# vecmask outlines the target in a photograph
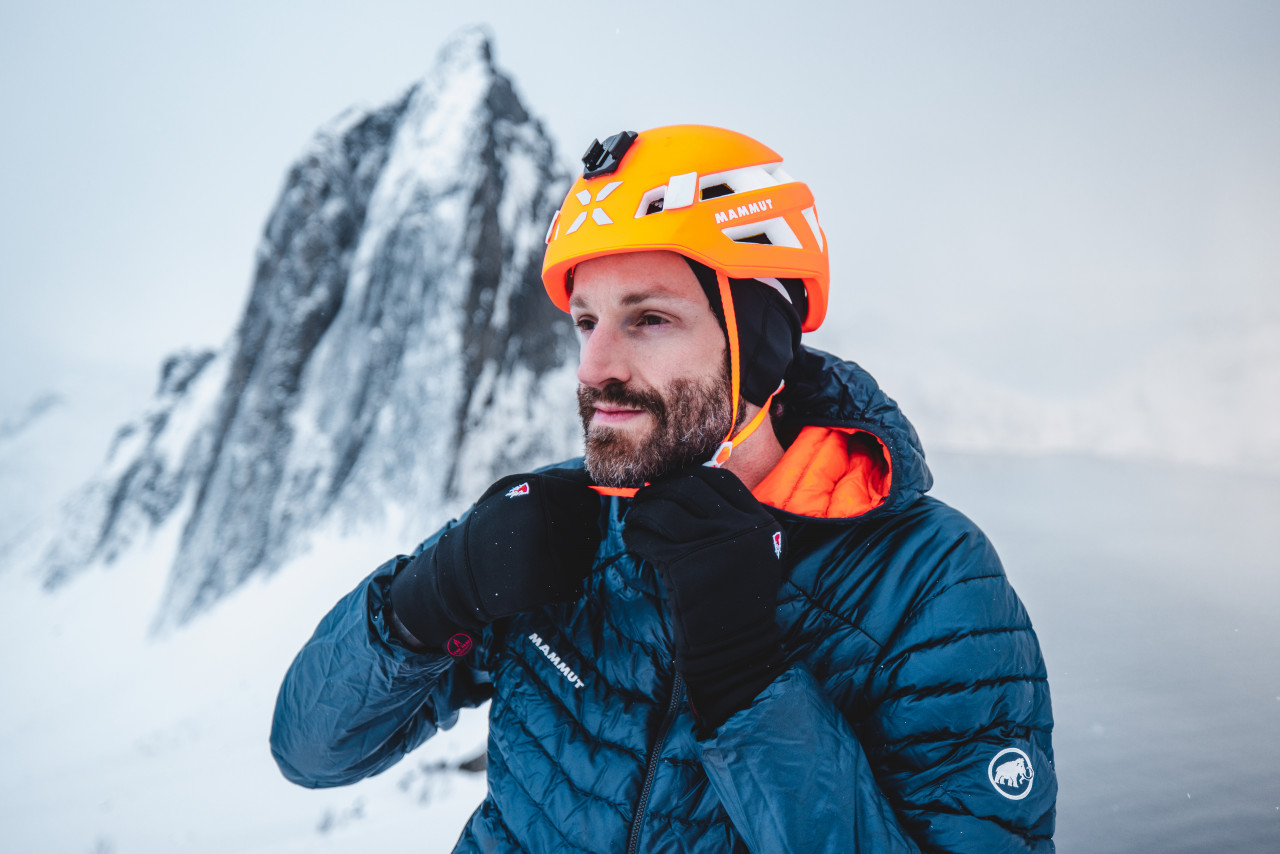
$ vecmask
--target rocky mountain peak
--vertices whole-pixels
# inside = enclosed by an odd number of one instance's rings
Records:
[[[247,304],[230,342],[216,354],[180,354],[166,361],[156,402],[138,423],[124,427],[106,467],[71,503],[77,529],[88,532],[72,541],[52,536],[43,556],[51,584],[67,580],[88,565],[118,561],[143,532],[178,520],[183,528],[158,623],[173,626],[206,608],[256,574],[270,572],[303,547],[315,528],[376,523],[395,514],[418,539],[503,473],[578,453],[572,405],[574,345],[569,324],[542,292],[540,270],[544,231],[568,184],[543,126],[525,109],[510,78],[494,65],[490,37],[478,29],[465,31],[445,46],[431,72],[394,102],[375,109],[348,111],[320,129],[291,167],[260,241]]]

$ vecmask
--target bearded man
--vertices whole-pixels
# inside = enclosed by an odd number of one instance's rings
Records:
[[[749,137],[712,127],[680,126],[618,134],[588,149],[584,169],[549,228],[543,279],[550,299],[570,314],[580,336],[579,393],[586,457],[496,482],[466,513],[416,549],[381,566],[327,615],[285,675],[272,727],[272,752],[286,777],[307,787],[343,785],[385,770],[467,708],[491,700],[487,795],[458,840],[456,851],[1051,852],[1056,791],[1047,678],[1035,634],[986,537],[963,515],[924,494],[932,483],[916,434],[899,409],[858,366],[801,346],[801,335],[822,323],[828,300],[827,248],[809,188],[787,176],[776,153]]]

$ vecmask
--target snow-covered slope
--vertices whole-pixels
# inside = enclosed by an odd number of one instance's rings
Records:
[[[366,572],[398,548],[391,534],[370,534],[357,538],[317,536],[313,553],[257,580],[184,628],[159,640],[147,630],[181,533],[182,513],[173,513],[148,541],[130,549],[128,564],[86,574],[49,595],[14,573],[0,576],[0,664],[4,701],[0,706],[0,748],[6,773],[0,776],[0,851],[27,854],[110,854],[171,852],[309,854],[379,850],[449,851],[468,815],[484,794],[485,778],[473,761],[485,748],[486,716],[477,710],[385,775],[348,789],[312,791],[288,783],[274,766],[267,742],[275,693],[289,661],[324,612]]]
[[[578,442],[572,411],[571,329],[541,293],[539,274],[545,226],[565,189],[548,136],[519,100],[509,79],[494,67],[487,36],[471,30],[446,45],[432,73],[392,105],[346,113],[321,130],[291,168],[257,251],[256,269],[246,309],[230,342],[218,353],[178,353],[164,364],[159,393],[143,417],[121,429],[104,468],[69,503],[67,513],[14,553],[17,561],[39,565],[48,585],[58,585],[94,565],[118,563],[176,518],[181,524],[157,620],[161,626],[184,622],[259,574],[275,571],[320,528],[378,526],[396,509],[406,538],[425,536],[446,515],[501,473],[576,454]]]
[[[56,511],[60,502],[87,482],[101,466],[117,426],[136,415],[146,401],[149,389],[134,387],[115,370],[96,365],[63,377],[61,382],[25,400],[10,402],[0,414],[0,573],[8,564],[5,558],[6,548],[29,533],[40,521]],[[5,366],[5,371],[20,370],[21,366]]]

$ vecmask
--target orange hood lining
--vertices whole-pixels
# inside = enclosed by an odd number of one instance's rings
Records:
[[[790,513],[824,519],[842,519],[861,515],[881,505],[890,493],[892,477],[890,455],[880,439],[868,431],[842,427],[806,426],[800,432],[776,466],[752,492],[759,501]]]

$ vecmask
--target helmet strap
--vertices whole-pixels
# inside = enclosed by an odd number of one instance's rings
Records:
[[[726,442],[731,441],[738,418],[738,403],[741,386],[740,346],[736,314],[728,277],[723,270],[716,268],[717,283],[725,322],[730,365],[730,392],[731,414],[729,431],[725,438]]]
[[[712,458],[703,465],[710,467],[721,467],[728,461],[734,448],[744,442],[763,422],[770,413],[770,408],[775,397],[785,386],[785,382],[780,384],[777,390],[767,398],[762,407],[746,426],[736,435],[722,442],[718,447]]]
[[[740,346],[736,314],[728,277],[723,270],[715,268],[717,283],[725,324],[730,366],[730,394],[731,416],[728,433],[711,458],[704,465],[717,468],[723,466],[729,459],[735,446],[745,440],[763,422],[763,416],[767,416],[772,399],[772,394],[755,418],[736,437],[734,432],[738,419],[738,405],[741,383]]]

